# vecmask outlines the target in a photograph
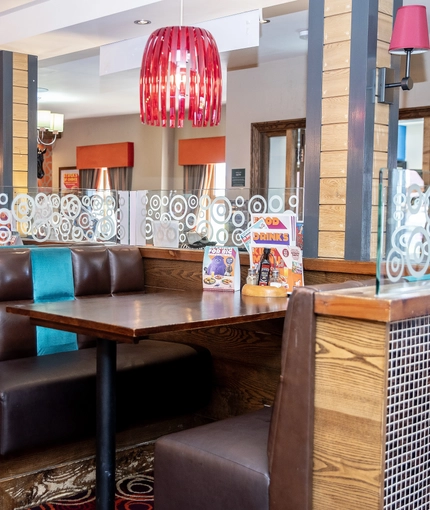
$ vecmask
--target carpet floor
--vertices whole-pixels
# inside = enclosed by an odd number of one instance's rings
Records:
[[[117,481],[116,486],[115,510],[154,510],[153,484],[153,477],[149,475],[136,475]],[[59,498],[54,501],[44,503],[35,507],[30,508],[27,510],[95,510],[96,504],[95,492],[92,490],[70,497]]]

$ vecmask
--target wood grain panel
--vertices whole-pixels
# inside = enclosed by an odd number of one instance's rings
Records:
[[[13,63],[12,64],[13,69],[17,69],[27,71],[28,69],[28,55],[19,53],[13,53],[12,58]]]
[[[342,151],[348,148],[348,123],[343,123],[341,124],[333,124],[323,125],[321,129],[321,151],[335,151],[337,150]]]
[[[320,231],[318,238],[318,256],[321,257],[334,258],[338,258],[343,259],[344,255],[345,233],[341,232],[332,232]]]
[[[349,100],[349,96],[345,96],[327,97],[322,99],[322,107],[321,124],[333,124],[344,123],[348,122]]]
[[[337,283],[349,281],[357,281],[368,280],[370,276],[358,274],[350,274],[330,272],[318,271],[305,271],[305,275],[304,280],[306,285],[316,285],[330,283]]]
[[[13,154],[13,170],[16,171],[27,171],[28,169],[28,155]],[[24,185],[21,181],[18,185]]]
[[[350,40],[341,42],[329,44],[324,45],[323,54],[323,71],[326,71],[338,69],[349,68],[350,64]]]
[[[17,120],[13,120],[12,128],[13,130],[13,135],[14,137],[18,137],[27,138],[28,134],[28,123],[24,121]]]
[[[27,186],[27,172],[25,171],[13,170],[12,175],[12,179],[13,187],[16,188],[20,188],[25,189]]]
[[[13,138],[13,153],[16,154],[23,154],[27,155],[28,153],[28,141],[26,138],[14,137]]]
[[[374,151],[386,151],[388,147],[388,126],[383,125],[379,124],[375,124],[374,129]]]
[[[13,90],[13,103],[29,104],[28,103],[28,89],[24,87],[15,87],[14,85]]]
[[[350,41],[351,37],[351,12],[347,12],[333,16],[326,17],[324,21],[324,44],[327,44],[344,41]]]
[[[346,178],[324,178],[320,180],[320,204],[324,204],[328,205],[333,204],[346,204]]]
[[[23,70],[19,69],[15,69],[13,72],[13,86],[19,87],[28,88],[28,71]]]
[[[331,16],[352,11],[352,0],[325,0],[324,7],[324,16]]]
[[[375,106],[375,123],[378,124],[388,125],[389,123],[389,106],[388,104],[380,103],[376,103]]]
[[[370,245],[370,258],[372,259],[376,259],[377,257],[377,234],[376,232],[372,232],[371,234]]]
[[[28,110],[27,105],[19,103],[13,103],[13,120],[15,120],[27,122],[28,120]]]
[[[342,96],[349,94],[350,82],[350,71],[349,68],[339,69],[331,71],[323,71],[322,88],[322,98]]]
[[[329,231],[345,231],[346,205],[320,205],[319,224],[319,229]]]
[[[320,159],[320,175],[322,178],[329,177],[346,177],[347,169],[347,161],[348,153],[345,149],[345,151],[327,151],[321,152]]]
[[[383,463],[382,439],[384,434],[386,363],[386,324],[380,323],[318,316],[316,332],[315,397],[314,460],[314,510],[353,510],[357,509],[380,510],[381,494],[381,474]]]
[[[379,197],[379,179],[372,179],[372,206],[376,206],[378,205]]]
[[[371,209],[371,231],[375,233],[376,233],[378,229],[378,207],[377,205],[373,205]]]
[[[378,29],[377,36],[378,40],[385,42],[389,44],[391,39],[393,20],[392,15],[385,14],[380,12],[378,16]]]
[[[381,168],[387,168],[388,160],[387,161],[388,155],[389,154],[385,151],[377,151],[375,150],[373,154],[373,178],[379,178],[379,172]]]
[[[424,122],[423,145],[423,170],[430,172],[430,117],[424,117]]]
[[[344,273],[350,276],[355,274],[359,275],[363,275],[367,278],[375,275],[376,267],[374,262],[373,262],[342,260],[335,260],[320,258],[304,258],[304,266],[305,270],[318,272],[319,271],[338,273]]]
[[[389,43],[383,42],[385,41],[379,41],[378,39],[377,43],[376,62],[376,67],[390,67],[391,61],[391,56],[388,50],[389,50]]]
[[[394,14],[393,13],[393,0],[379,0],[378,10],[383,13],[390,15]]]

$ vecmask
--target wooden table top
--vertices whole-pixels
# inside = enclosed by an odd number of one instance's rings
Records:
[[[221,292],[201,291],[185,292],[168,290],[162,292],[87,298],[51,303],[8,306],[7,311],[16,314],[29,316],[34,324],[47,327],[92,335],[102,338],[127,342],[134,342],[145,338],[148,334],[179,330],[185,330],[230,324],[235,324],[284,317],[288,302],[287,298],[267,298],[244,296],[239,292]]]

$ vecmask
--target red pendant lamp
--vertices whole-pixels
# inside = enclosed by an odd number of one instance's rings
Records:
[[[158,29],[151,34],[144,50],[140,76],[140,113],[142,123],[155,126],[183,127],[187,109],[189,118],[194,128],[219,125],[221,115],[222,90],[220,57],[216,43],[212,35],[206,30],[200,28],[185,26],[172,26]]]

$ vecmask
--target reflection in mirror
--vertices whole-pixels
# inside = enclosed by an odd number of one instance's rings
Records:
[[[424,131],[424,118],[418,118],[416,119],[411,119],[399,120],[398,133],[397,167],[407,169],[408,168],[423,171],[423,153]]]
[[[286,188],[303,187],[304,177],[305,119],[294,119],[296,120],[274,121],[251,124],[251,166],[250,185],[251,189]]]

